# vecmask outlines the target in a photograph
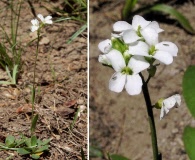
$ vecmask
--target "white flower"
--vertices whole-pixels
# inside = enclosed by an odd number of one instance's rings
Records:
[[[112,48],[111,40],[109,39],[107,39],[103,41],[98,44],[98,47],[101,52],[105,54],[99,55],[98,61],[103,64],[110,65],[111,64],[109,60],[106,55],[108,52],[109,54],[109,52]]]
[[[43,24],[52,24],[53,23],[51,19],[52,19],[52,16],[48,16],[44,18],[43,15],[39,14],[36,16],[41,20]]]
[[[129,54],[136,55],[144,56],[148,57],[152,57],[167,65],[171,64],[173,61],[173,56],[177,56],[178,51],[178,47],[173,43],[171,42],[165,41],[158,43],[153,46],[150,46],[145,43],[146,42],[139,41],[135,43],[134,44],[129,46]]]
[[[31,28],[32,33],[33,32],[39,29],[39,21],[37,19],[33,19],[34,20],[31,20],[32,25]]]
[[[113,26],[113,30],[116,32],[122,32],[117,36],[120,37],[121,35],[124,41],[124,42],[128,44],[136,42],[138,40],[143,39],[150,45],[152,45],[158,43],[158,33],[162,32],[163,30],[161,29],[156,21],[147,21],[142,17],[138,15],[136,15],[133,17],[132,24],[133,25],[131,25],[124,21],[120,21],[116,22]]]
[[[140,93],[141,91],[142,86],[142,82],[141,78],[138,73],[144,70],[149,67],[149,63],[145,61],[143,57],[139,56],[132,56],[127,65],[126,64],[124,58],[121,53],[117,50],[113,49],[107,55],[106,53],[106,57],[110,60],[109,61],[116,72],[113,74],[109,82],[109,88],[110,90],[118,93],[122,91],[124,86],[129,95],[136,95]]]
[[[111,40],[109,39],[107,39],[103,41],[98,44],[98,47],[101,52],[105,54],[109,52],[111,50],[112,46]]]
[[[181,102],[181,96],[179,94],[175,94],[177,95],[174,95],[162,101],[162,107],[161,105],[162,109],[161,107],[160,120],[166,115],[164,114],[167,114],[168,113],[170,109],[177,105],[178,106],[180,106]]]

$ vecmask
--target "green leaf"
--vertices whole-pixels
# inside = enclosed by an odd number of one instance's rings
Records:
[[[184,74],[182,86],[183,88],[183,95],[188,108],[190,111],[193,117],[195,117],[195,86],[194,88],[195,82],[195,66],[189,66]]]
[[[32,153],[31,152],[23,148],[18,148],[17,151],[20,155],[24,155]]]
[[[124,7],[122,11],[122,15],[123,19],[128,19],[128,16],[129,18],[132,13],[133,8],[134,8],[137,2],[137,0],[126,0]]]
[[[5,143],[7,147],[10,147],[15,141],[15,137],[11,135],[8,135],[6,138]]]
[[[40,147],[38,147],[40,148],[36,150],[35,153],[43,152],[44,151],[48,150],[49,146],[50,145],[45,145]]]
[[[166,13],[172,16],[179,22],[181,26],[189,32],[193,34],[195,33],[195,31],[188,21],[185,16],[172,7],[164,4],[157,4],[150,8],[150,10],[154,11],[158,11]]]
[[[72,42],[77,36],[78,38],[78,34],[79,36],[87,27],[87,23],[85,24],[76,32],[71,36],[67,42],[68,44]]]
[[[113,160],[131,160],[123,156],[115,154],[111,154],[113,155],[110,155],[110,158]]]
[[[25,143],[27,146],[27,147],[31,147],[31,138],[26,138]]]
[[[90,157],[103,157],[103,151],[102,153],[101,149],[98,148],[93,146],[90,146],[89,149],[89,153]]]
[[[85,157],[84,152],[82,146],[81,149],[81,154],[82,160],[86,160]]]
[[[40,156],[36,154],[32,154],[31,157],[34,159],[39,159],[40,157]]]
[[[37,144],[37,137],[36,136],[32,136],[31,139],[31,146],[36,146]]]
[[[38,114],[36,114],[33,118],[31,126],[31,133],[33,133],[35,131],[36,125],[38,118]]]
[[[45,145],[49,143],[50,141],[50,139],[45,139],[47,140],[43,140],[41,144],[41,145]]]
[[[183,138],[185,149],[188,155],[190,160],[194,160],[195,158],[195,128],[189,127],[191,126],[186,126],[184,130],[183,137]]]

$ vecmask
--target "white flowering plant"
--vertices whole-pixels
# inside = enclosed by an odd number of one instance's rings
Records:
[[[160,116],[160,121],[169,111],[169,110],[175,106],[180,106],[181,102],[181,96],[177,94],[165,99],[160,98],[153,106],[150,99],[150,95],[148,89],[148,84],[151,78],[155,76],[157,68],[160,64],[166,65],[170,65],[173,61],[174,57],[176,57],[178,53],[178,47],[173,42],[165,41],[159,42],[159,33],[163,32],[159,25],[156,21],[148,21],[139,15],[135,15],[132,21],[132,25],[124,21],[119,21],[113,24],[113,31],[114,31],[111,35],[111,39],[107,39],[99,43],[98,48],[102,53],[97,60],[105,66],[112,68],[115,72],[111,77],[109,81],[109,89],[114,92],[122,92],[124,87],[128,94],[132,96],[140,94],[143,90],[143,93],[147,108],[151,131],[151,135],[153,150],[153,156],[155,160],[162,160],[161,152],[159,154],[156,135],[155,123],[153,113],[153,108],[161,109]],[[147,71],[148,75],[146,79],[145,78],[143,72]]]
[[[29,138],[23,135],[20,136],[22,137],[16,138],[12,135],[8,135],[6,138],[5,143],[6,144],[0,143],[0,150],[12,150],[16,151],[21,155],[31,155],[29,156],[33,159],[39,159],[42,154],[46,151],[49,150],[49,145],[50,139],[45,139],[47,140],[42,141],[36,137],[35,132],[37,122],[38,118],[38,114],[35,115],[34,111],[35,107],[36,89],[35,76],[36,78],[36,68],[39,50],[40,34],[40,33],[44,27],[48,24],[52,24],[53,23],[51,15],[44,18],[43,15],[39,14],[36,16],[40,19],[35,19],[31,20],[32,25],[31,27],[31,31],[34,32],[36,31],[37,33],[37,38],[35,58],[34,65],[32,92],[31,98],[32,102],[32,118],[30,131],[31,133],[31,137]],[[10,78],[11,76],[9,72]]]

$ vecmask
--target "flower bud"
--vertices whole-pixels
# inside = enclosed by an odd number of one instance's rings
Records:
[[[117,50],[122,53],[124,53],[127,49],[128,51],[128,46],[121,40],[118,38],[113,38],[111,39],[112,43],[112,48]]]

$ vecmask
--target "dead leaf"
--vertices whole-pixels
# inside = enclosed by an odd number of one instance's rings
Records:
[[[70,100],[72,101],[65,102],[64,105],[69,108],[69,107],[73,106],[78,102],[75,100]]]
[[[55,112],[60,115],[62,116],[66,116],[70,114],[75,112],[75,110],[71,108],[67,108],[63,106],[59,106],[61,107],[56,107],[56,108]]]
[[[32,112],[32,105],[30,104],[25,104],[17,108],[17,111],[16,111],[18,114],[23,113],[28,113]]]

